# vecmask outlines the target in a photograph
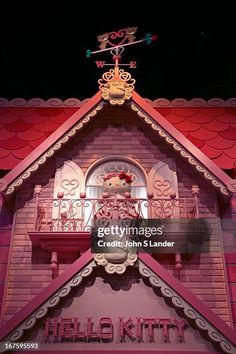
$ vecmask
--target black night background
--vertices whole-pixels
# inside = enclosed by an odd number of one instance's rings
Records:
[[[102,54],[87,60],[85,56],[86,49],[98,50],[97,35],[131,26],[138,26],[137,39],[149,32],[158,35],[158,40],[149,46],[143,45],[128,47],[123,61],[137,59],[138,68],[131,73],[137,81],[135,90],[144,97],[154,99],[161,97],[172,99],[179,97],[190,99],[197,96],[206,99],[214,97],[228,98],[236,96],[236,58],[234,14],[231,7],[224,2],[219,5],[200,2],[177,3],[173,4],[156,1],[126,1],[74,2],[57,2],[52,6],[42,2],[31,2],[31,6],[23,2],[9,3],[2,7],[1,16],[0,49],[0,97],[8,98],[21,97],[28,99],[35,97],[46,99],[53,97],[64,99],[71,97],[82,99],[93,96],[98,90],[97,81],[104,70],[96,68],[94,60],[110,60],[109,54]]]

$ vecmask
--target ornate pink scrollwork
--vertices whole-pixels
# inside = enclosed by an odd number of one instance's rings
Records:
[[[49,231],[53,232],[60,231],[66,232],[73,231],[89,231],[94,219],[105,225],[109,225],[109,220],[126,220],[150,217],[159,219],[172,218],[196,218],[195,210],[197,201],[193,198],[182,198],[178,199],[172,198],[147,199],[127,198],[114,198],[107,196],[106,198],[96,199],[88,199],[84,198],[78,199],[64,199],[60,198],[56,199],[38,198],[36,208],[35,231]]]
[[[156,192],[157,193],[155,193],[157,197],[169,197],[170,192],[172,187],[170,182],[171,181],[158,179],[153,182],[153,186]]]
[[[122,29],[116,32],[114,31],[109,33],[105,33],[97,37],[98,41],[100,44],[100,49],[104,49],[106,48],[108,44],[112,47],[122,46],[122,44],[129,43],[133,42],[136,38],[134,34],[137,32],[138,27],[127,27],[129,28]]]
[[[64,195],[67,196],[74,196],[76,191],[75,191],[76,189],[79,185],[79,181],[74,179],[71,180],[65,179],[61,181],[61,187],[64,191]]]
[[[102,204],[100,208],[95,215],[96,219],[103,219],[101,218],[110,219],[136,219],[140,217],[140,216],[137,212],[135,206],[135,202],[129,199],[120,199],[112,198],[114,199],[109,199],[102,203],[100,204]]]
[[[48,203],[39,203],[37,207],[37,212],[36,227],[36,231],[46,232],[47,231],[52,231],[52,222],[51,213],[49,208]]]

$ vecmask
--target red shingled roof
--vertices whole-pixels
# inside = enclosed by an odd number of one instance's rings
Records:
[[[74,113],[80,108],[76,107],[70,108],[38,107],[34,108],[30,107],[11,107],[7,108],[0,108],[0,169],[4,169],[9,170],[13,168],[33,150],[38,146],[53,132]]]
[[[231,107],[227,108],[219,107],[215,108],[211,107],[206,108],[200,107],[191,107],[175,108],[169,107],[171,108],[156,108],[160,114],[161,114],[190,140],[195,145],[221,168],[224,169],[232,169],[236,160],[236,108]]]
[[[221,168],[226,169],[233,168],[236,158],[236,108],[232,107],[184,107],[178,108],[174,107],[154,108],[169,121],[176,128],[182,133],[195,145]],[[10,170],[14,167],[53,132],[74,113],[80,108],[78,107],[0,107],[0,169]]]

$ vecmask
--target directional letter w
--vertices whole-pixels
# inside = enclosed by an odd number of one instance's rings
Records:
[[[104,66],[106,62],[104,61],[96,61],[96,64],[98,68],[103,68],[103,66]]]

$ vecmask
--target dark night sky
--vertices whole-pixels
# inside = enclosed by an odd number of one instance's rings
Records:
[[[0,97],[8,98],[21,97],[28,99],[35,97],[49,98],[56,97],[63,99],[74,97],[81,99],[92,96],[98,90],[97,81],[102,73],[101,69],[97,69],[94,62],[95,57],[89,60],[85,58],[85,51],[89,48],[95,50],[98,45],[96,38],[98,34],[130,26],[139,26],[137,37],[141,38],[146,32],[158,33],[158,41],[149,46],[141,45],[126,50],[125,59],[136,59],[139,67],[132,72],[137,81],[136,90],[143,96],[152,99],[163,97],[170,99],[181,97],[188,99],[199,97],[207,99],[214,97],[228,98],[236,96],[236,47],[233,10],[225,2],[220,5],[206,5],[207,2],[188,2],[188,5],[179,2],[174,7],[171,2],[147,1],[118,2],[102,1],[94,5],[92,1],[72,3],[68,1],[61,4],[57,2],[54,7],[34,1],[30,8],[20,2],[8,4],[1,14],[0,49]],[[110,58],[106,55],[97,55],[95,60]]]

